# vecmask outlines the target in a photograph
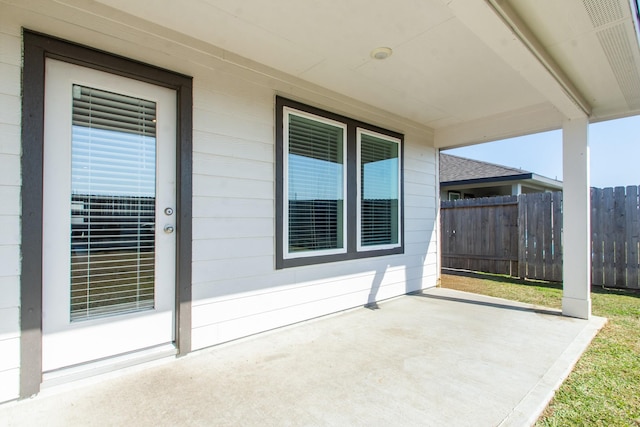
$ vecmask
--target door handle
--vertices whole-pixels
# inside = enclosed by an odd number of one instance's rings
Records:
[[[174,227],[170,225],[165,225],[164,230],[165,233],[170,234],[174,232]]]

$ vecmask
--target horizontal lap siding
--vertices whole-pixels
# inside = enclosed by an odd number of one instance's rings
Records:
[[[436,163],[437,154],[436,150],[424,141],[426,136],[408,132],[405,136],[404,165],[404,193],[405,259],[410,260],[407,264],[407,291],[415,291],[426,287],[435,286],[438,274],[437,246],[437,216],[436,193],[438,186],[436,175]]]
[[[213,96],[219,91],[236,89],[246,97],[258,96],[256,103],[236,101],[227,107],[225,115],[244,115],[243,106],[252,104],[252,113],[243,118],[241,126],[216,129],[210,124],[201,133],[195,121],[194,160],[194,201],[193,348],[200,348],[367,303],[374,286],[376,299],[384,299],[436,284],[435,185],[435,149],[416,144],[412,134],[405,135],[405,255],[385,257],[280,270],[275,271],[275,186],[273,179],[275,168],[273,133],[263,140],[256,130],[263,126],[263,116],[255,107],[265,97],[268,101],[262,106],[269,115],[274,115],[272,89],[255,87],[249,93],[226,79],[224,88],[207,91]],[[264,158],[257,158],[253,152],[246,153],[232,148],[234,143],[248,144],[264,152]],[[207,107],[208,98],[202,97],[195,102],[202,120],[206,119],[205,110],[215,114],[216,107]],[[223,181],[224,190],[215,187]],[[229,93],[221,99],[234,98]],[[234,104],[239,108],[236,112],[231,111]],[[419,154],[425,159],[410,157]],[[261,150],[268,145],[270,150]]]
[[[3,26],[0,30],[0,231],[0,320],[0,402],[17,398],[19,390],[19,362],[20,353],[19,344],[19,317],[20,225],[20,125],[20,114],[21,44],[19,27],[11,26]]]
[[[305,283],[279,289],[264,291],[256,291],[252,293],[230,295],[229,299],[253,301],[259,301],[261,311],[271,312],[283,309],[283,301],[294,300],[298,303],[286,305],[305,305],[334,296],[338,296],[350,293],[359,293],[370,290],[371,282],[375,274],[368,273],[360,275],[341,276],[311,280]],[[200,324],[206,324],[222,322],[255,315],[255,308],[250,304],[239,305],[231,304],[218,304],[219,310],[208,310],[206,305],[201,305],[194,307],[194,322]],[[383,285],[403,283],[406,279],[406,270],[392,267],[384,271]],[[350,284],[351,292],[345,292],[345,282]]]
[[[436,245],[435,150],[419,142],[425,135],[405,134],[405,255],[385,257],[280,270],[275,270],[275,189],[274,92],[272,86],[256,76],[256,81],[248,81],[222,73],[203,78],[194,70],[194,126],[193,331],[192,342],[194,348],[200,348],[367,303],[374,286],[376,299],[383,299],[436,284]]]
[[[124,24],[51,2],[37,15],[14,11],[20,22],[10,44],[16,55],[15,66],[20,64],[19,25],[93,46],[100,49],[193,76],[194,92],[193,119],[193,291],[192,346],[197,349],[367,303],[373,288],[377,300],[435,285],[437,275],[435,151],[430,133],[345,97],[261,66],[254,72],[250,61],[240,60],[243,66],[235,66],[228,59],[234,55],[225,53],[225,61],[216,57],[217,49],[200,43],[191,50],[188,38],[174,44],[167,39],[172,33],[154,37],[155,27],[134,19]],[[404,178],[405,254],[279,270],[275,270],[275,94],[285,96],[405,134]],[[0,161],[12,180],[9,191],[0,185],[0,197],[18,202],[19,190],[14,160],[18,160],[19,145],[0,150]],[[19,99],[13,94],[11,113],[18,120]],[[12,271],[19,271],[17,246]],[[9,357],[4,369],[12,369],[16,359]],[[0,215],[12,207],[0,205]],[[5,384],[2,369],[0,365],[0,384]],[[14,132],[19,143],[19,127],[8,132]],[[15,210],[5,214],[17,215],[19,205]],[[20,88],[18,80],[10,88]],[[12,72],[13,80],[20,74]]]
[[[194,218],[194,260],[194,277],[193,342],[195,348],[203,347],[314,317],[364,304],[368,301],[373,286],[377,286],[376,299],[383,299],[436,284],[435,201],[433,185],[434,179],[433,162],[425,165],[426,171],[405,169],[405,255],[288,269],[277,271],[273,269],[275,234],[274,201],[268,208],[259,202],[254,218],[246,212],[239,212],[231,218],[224,216],[216,217],[216,203],[223,203],[225,199],[217,197],[194,199],[194,210],[198,211],[199,202],[209,203],[208,216],[204,218]],[[251,200],[263,202],[264,192],[248,193],[242,203],[234,203],[233,210],[252,205]],[[234,237],[240,240],[225,247]],[[434,156],[432,149],[426,149],[428,154]],[[407,145],[412,140],[407,136]]]

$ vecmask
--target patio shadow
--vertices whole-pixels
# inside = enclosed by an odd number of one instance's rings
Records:
[[[562,290],[562,283],[533,280],[519,279],[519,278],[496,275],[488,273],[477,272],[465,270],[442,268],[442,274],[480,279],[484,279],[498,282],[516,284]],[[640,288],[611,287],[599,284],[592,284],[591,289],[591,293],[606,294],[614,294],[631,297],[640,298]]]
[[[483,301],[467,299],[461,298],[430,294],[420,291],[406,294],[410,296],[416,296],[431,299],[444,300],[449,301],[490,307],[494,308],[518,311],[557,316],[562,316],[561,311],[557,310],[540,308],[524,307],[516,305],[505,304]]]

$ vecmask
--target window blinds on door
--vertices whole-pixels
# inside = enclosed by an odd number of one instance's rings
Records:
[[[73,85],[73,95],[71,201],[71,300],[70,319],[75,321],[148,309],[154,306],[155,245],[156,107],[154,102],[78,85]]]

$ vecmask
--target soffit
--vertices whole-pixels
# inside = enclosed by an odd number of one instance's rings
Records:
[[[592,121],[640,113],[639,51],[631,8],[626,0],[405,0],[362,0],[311,2],[295,0],[258,1],[254,0],[96,0],[110,7],[193,38],[435,129],[436,146],[456,146],[561,127],[563,118],[588,113]],[[512,10],[526,28],[525,38],[499,14],[502,7]],[[380,46],[392,47],[394,55],[383,61],[370,58],[371,50]],[[91,9],[91,1],[57,0]],[[586,109],[574,103],[576,97],[586,100]],[[550,63],[541,64],[539,57],[551,57]],[[557,75],[564,76],[565,81],[558,83]]]
[[[592,121],[638,113],[640,109],[640,57],[634,13],[629,0],[592,0],[570,1],[544,0],[508,0],[511,6],[530,28],[535,28],[536,36],[544,48],[571,79],[575,85],[592,107]]]

